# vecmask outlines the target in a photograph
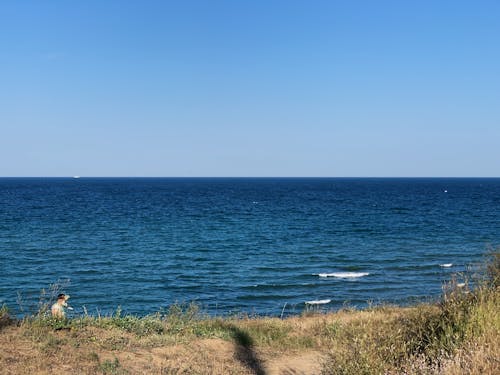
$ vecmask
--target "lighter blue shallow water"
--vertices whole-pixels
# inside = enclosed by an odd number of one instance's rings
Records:
[[[489,246],[500,245],[500,179],[159,179],[103,179],[1,178],[0,183],[0,302],[19,312],[22,307],[25,313],[34,309],[42,288],[62,280],[76,313],[83,312],[83,305],[91,313],[106,313],[121,306],[125,312],[142,315],[155,312],[175,302],[196,302],[210,314],[250,313],[279,315],[286,303],[285,314],[300,313],[308,300],[331,299],[326,308],[336,309],[346,304],[363,308],[369,302],[407,303],[438,296],[443,282],[453,273],[465,271],[468,266],[481,260]],[[368,274],[358,278],[318,277],[319,273],[337,273],[350,272]],[[451,268],[439,267],[452,262]]]

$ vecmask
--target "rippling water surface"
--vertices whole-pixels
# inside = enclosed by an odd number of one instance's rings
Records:
[[[362,307],[371,302],[405,303],[439,295],[442,283],[453,273],[465,271],[467,266],[479,262],[489,247],[500,244],[500,179],[150,179],[41,179],[2,178],[0,182],[0,301],[17,311],[33,309],[42,289],[61,280],[77,314],[85,307],[91,313],[106,313],[121,306],[125,312],[142,315],[155,312],[175,302],[195,301],[211,314],[222,315],[239,312],[277,315],[301,312],[309,301],[331,301],[321,306],[335,309],[347,304]]]

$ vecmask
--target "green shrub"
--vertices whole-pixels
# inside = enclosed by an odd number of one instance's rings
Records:
[[[0,330],[5,327],[11,324],[14,320],[10,317],[9,310],[7,306],[8,305],[3,304],[0,308]]]
[[[121,316],[121,309],[119,308],[115,313],[109,320],[111,325],[124,330],[128,332],[133,333],[139,336],[144,336],[156,333],[156,334],[164,333],[164,326],[159,315],[150,315],[143,317],[138,317],[130,315]]]

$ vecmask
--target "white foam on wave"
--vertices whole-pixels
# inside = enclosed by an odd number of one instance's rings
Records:
[[[343,278],[358,278],[362,277],[367,276],[370,274],[366,272],[336,272],[334,273],[322,273],[318,274],[318,276],[324,278],[328,277]]]
[[[443,264],[440,264],[440,267],[445,268],[449,268],[453,266],[453,264],[451,263],[447,263]]]
[[[320,305],[327,304],[331,302],[331,299],[325,299],[323,300],[316,300],[306,301],[305,304],[310,305]]]

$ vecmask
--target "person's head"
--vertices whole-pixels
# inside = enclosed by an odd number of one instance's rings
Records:
[[[57,302],[63,305],[65,305],[67,300],[69,299],[69,295],[65,295],[64,293],[60,293],[57,298]]]

